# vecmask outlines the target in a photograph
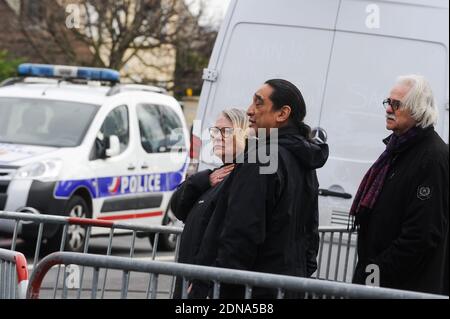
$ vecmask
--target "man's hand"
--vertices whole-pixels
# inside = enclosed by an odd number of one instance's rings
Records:
[[[229,175],[234,168],[235,166],[235,164],[232,164],[228,165],[216,170],[210,174],[209,179],[211,187],[213,187],[217,185],[219,183],[228,175]]]

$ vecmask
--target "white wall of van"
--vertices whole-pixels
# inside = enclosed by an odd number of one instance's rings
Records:
[[[194,127],[193,135],[207,139],[207,128],[212,125],[221,110],[231,107],[246,109],[250,103],[254,92],[269,78],[284,78],[296,84],[303,93],[307,106],[306,122],[312,127],[321,127],[327,132],[330,149],[330,157],[325,167],[318,171],[320,188],[354,195],[365,172],[384,149],[382,141],[389,133],[385,128],[384,110],[381,102],[386,97],[397,76],[414,73],[424,75],[431,83],[439,109],[439,121],[435,129],[448,143],[449,127],[448,109],[449,61],[448,43],[449,31],[449,3],[445,0],[388,0],[380,1],[350,0],[232,0],[218,36],[211,58],[207,73],[215,75],[205,80],[200,98],[197,119],[201,125]],[[320,196],[320,225],[347,224],[347,216],[352,200],[328,196]],[[199,169],[218,164],[205,145],[201,153]]]

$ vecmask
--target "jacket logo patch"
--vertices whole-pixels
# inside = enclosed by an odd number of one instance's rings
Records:
[[[431,196],[431,188],[427,186],[419,186],[417,192],[417,197],[421,200],[425,200],[430,198]]]

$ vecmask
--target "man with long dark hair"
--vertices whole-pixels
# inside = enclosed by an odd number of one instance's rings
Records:
[[[204,244],[197,256],[197,263],[219,267],[307,277],[311,276],[317,268],[316,260],[319,242],[318,229],[318,183],[315,170],[324,165],[328,157],[328,146],[324,143],[311,141],[309,127],[303,122],[306,114],[306,107],[302,94],[296,86],[286,80],[274,79],[268,81],[254,94],[253,101],[247,112],[251,128],[257,135],[260,142],[255,145],[248,144],[246,152],[242,161],[238,161],[224,188],[221,202],[216,208],[211,218],[211,223],[216,223],[215,227],[207,226],[212,230],[203,237]],[[274,172],[264,173],[264,167],[268,165],[258,160],[258,149],[270,150],[270,144],[277,142],[278,152],[269,157],[277,163]],[[221,298],[244,298],[244,290],[240,287],[222,284],[220,294]],[[267,298],[276,297],[276,291],[254,287],[253,298]],[[202,282],[193,282],[191,296],[202,297],[201,288]],[[271,141],[272,129],[276,129],[277,140]],[[298,296],[287,293],[286,298]],[[256,157],[256,161],[250,160]]]

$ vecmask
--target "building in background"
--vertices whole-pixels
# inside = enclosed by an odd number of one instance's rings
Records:
[[[207,65],[216,32],[198,24],[201,14],[193,14],[183,0],[138,0],[124,1],[66,0],[0,0],[0,50],[7,50],[12,58],[21,58],[27,62],[107,67],[120,70],[124,81],[128,82],[152,84],[164,87],[180,96],[190,87],[197,94],[201,87],[201,71]]]
[[[42,24],[45,19],[45,14],[40,5],[40,1],[32,0],[0,0],[0,50],[6,50],[11,58],[20,58],[26,61],[40,63],[69,64],[73,64],[73,60],[68,52],[67,46],[52,35],[49,31],[42,27]],[[82,65],[89,65],[92,60],[92,53],[88,45],[76,39],[74,35],[69,33],[67,40],[71,43],[70,47],[77,58],[77,62]],[[62,21],[61,28],[65,27]]]

